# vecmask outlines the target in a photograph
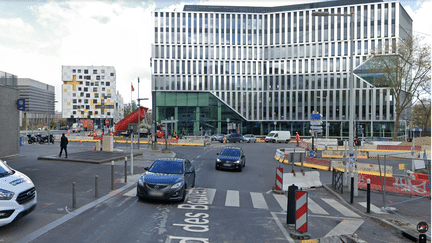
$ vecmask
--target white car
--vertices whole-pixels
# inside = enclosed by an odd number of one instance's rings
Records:
[[[257,139],[253,134],[246,134],[248,135],[244,135],[244,140],[248,143],[256,143]]]
[[[14,170],[1,160],[0,161],[0,226],[8,224],[19,218],[24,216],[31,212],[36,208],[37,200],[37,193],[34,185],[30,178],[18,171]]]

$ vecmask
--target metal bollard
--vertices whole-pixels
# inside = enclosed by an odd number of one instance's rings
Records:
[[[354,176],[355,175],[351,174],[351,183],[350,187],[351,185],[350,189],[351,187],[350,196],[350,204],[354,203],[353,202],[354,192]]]
[[[370,179],[367,179],[367,213],[370,213]]]
[[[125,171],[124,176],[125,174],[125,179],[124,180],[126,184],[127,182],[127,160],[125,160],[125,164],[124,167]]]
[[[76,192],[75,190],[76,182],[72,182],[72,208],[74,208],[75,210],[76,206]]]
[[[95,178],[95,198],[98,198],[98,175],[96,175]]]
[[[111,166],[111,190],[114,190],[114,161],[112,161]]]

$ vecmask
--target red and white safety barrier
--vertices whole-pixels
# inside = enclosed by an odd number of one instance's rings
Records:
[[[279,167],[278,167],[276,171],[276,190],[281,191],[282,191],[283,187],[283,168]]]
[[[306,191],[296,191],[296,218],[295,227],[296,231],[303,232],[307,232],[307,202],[308,196]]]

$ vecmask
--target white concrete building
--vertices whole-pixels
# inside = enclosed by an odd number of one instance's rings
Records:
[[[68,119],[68,124],[76,122],[80,119],[93,119],[95,124],[101,125],[105,125],[105,121],[109,119],[109,125],[111,126],[121,120],[124,112],[123,105],[123,98],[116,90],[116,69],[112,66],[62,66],[62,117]]]

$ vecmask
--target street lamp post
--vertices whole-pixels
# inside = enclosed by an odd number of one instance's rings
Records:
[[[317,11],[312,13],[312,16],[339,16],[350,17],[350,33],[351,45],[349,54],[350,56],[350,65],[349,94],[349,99],[350,103],[349,110],[349,172],[351,175],[354,159],[353,148],[354,138],[353,140],[354,125],[354,121],[355,99],[354,87],[353,64],[353,59],[354,37],[354,12],[347,14],[331,14],[328,12]],[[355,169],[357,169],[357,165],[355,165]]]

